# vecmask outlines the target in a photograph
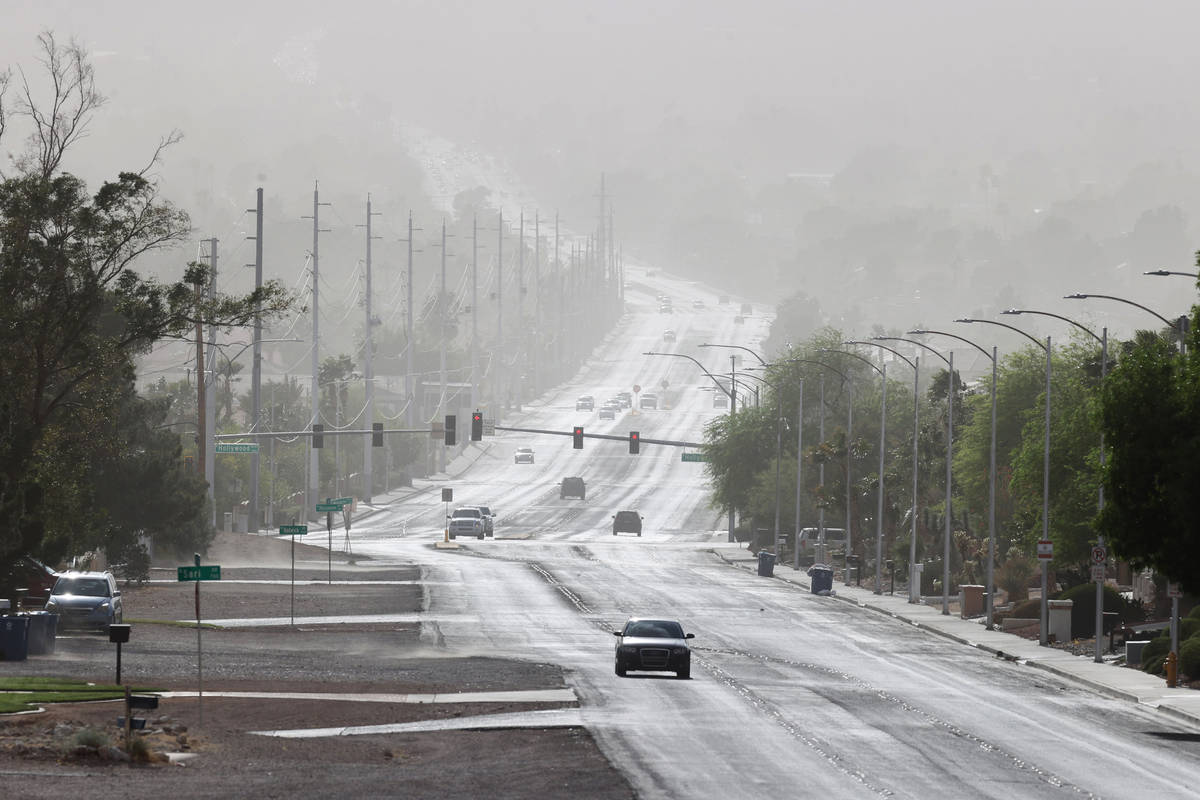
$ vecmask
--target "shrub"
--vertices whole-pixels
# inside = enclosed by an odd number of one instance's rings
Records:
[[[1009,601],[1014,603],[1018,603],[1027,599],[1029,582],[1038,570],[1030,558],[1020,555],[1012,555],[996,570],[995,584],[1004,590]]]
[[[86,728],[77,732],[73,738],[73,742],[75,746],[93,747],[98,749],[109,745],[109,737],[104,733],[98,730],[91,728]]]
[[[1164,670],[1166,657],[1164,654],[1148,659],[1143,658],[1142,670],[1148,674],[1157,675],[1164,675]]]
[[[1033,599],[1031,600],[1026,600],[1014,606],[1012,610],[1005,615],[1006,617],[1040,619],[1040,599]]]
[[[1200,632],[1200,618],[1189,618],[1180,618],[1179,629],[1179,636],[1181,641],[1192,638],[1197,632]]]
[[[1144,664],[1148,661],[1155,658],[1164,658],[1170,649],[1170,638],[1167,634],[1166,636],[1159,636],[1150,640],[1148,644],[1143,648],[1142,659]]]
[[[1200,679],[1200,637],[1192,637],[1180,642],[1178,668],[1180,673],[1191,679]]]
[[[1094,633],[1095,621],[1095,583],[1086,583],[1075,586],[1060,593],[1055,599],[1072,601],[1071,629],[1073,636],[1088,638]],[[1141,613],[1139,608],[1122,597],[1113,587],[1107,585],[1103,586],[1103,611],[1117,612],[1121,622],[1140,621]]]
[[[132,761],[139,763],[147,763],[153,760],[153,753],[147,741],[140,736],[135,736],[129,743],[128,751]]]

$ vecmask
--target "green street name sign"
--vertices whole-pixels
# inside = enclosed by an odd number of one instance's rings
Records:
[[[331,503],[320,503],[316,504],[315,509],[318,512],[328,512],[341,511],[343,507],[340,503],[329,502]]]
[[[307,535],[307,525],[281,525],[279,530],[281,535],[286,536]]]
[[[702,453],[688,453],[686,452],[681,454],[681,461],[686,462],[707,462],[708,458],[706,454]]]
[[[255,443],[222,443],[218,442],[215,446],[215,452],[220,453],[259,453],[259,444]]]
[[[220,565],[206,565],[204,566],[181,566],[177,568],[177,581],[187,581],[221,580]]]
[[[338,498],[329,502],[338,504],[344,506],[353,504],[355,498],[349,497],[342,498]]]

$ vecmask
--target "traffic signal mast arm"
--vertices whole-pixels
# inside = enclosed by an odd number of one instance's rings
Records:
[[[561,431],[542,429],[534,429],[496,426],[495,430],[500,431],[573,437],[575,434],[574,429]],[[696,448],[704,448],[704,443],[677,440],[655,439],[639,435],[641,444],[655,444],[669,446]],[[625,442],[629,441],[629,435],[587,433],[581,435],[586,439],[598,439]]]

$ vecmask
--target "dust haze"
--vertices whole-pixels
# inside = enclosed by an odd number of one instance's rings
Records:
[[[267,194],[270,277],[293,278],[302,267],[313,184],[320,180],[332,234],[323,249],[330,270],[350,271],[361,256],[361,208],[369,192],[383,215],[379,259],[399,259],[398,238],[409,211],[430,230],[454,204],[429,183],[428,169],[406,144],[427,134],[449,142],[465,160],[488,157],[503,165],[521,209],[561,218],[581,234],[593,228],[601,172],[611,193],[618,242],[627,258],[747,294],[757,302],[784,304],[777,343],[831,323],[849,332],[937,323],[1017,305],[1058,311],[1072,290],[1121,295],[1176,316],[1195,296],[1186,280],[1143,277],[1147,269],[1193,270],[1200,223],[1200,111],[1191,92],[1200,63],[1192,38],[1200,8],[1190,2],[965,2],[961,0],[730,3],[692,0],[449,2],[105,2],[6,0],[0,38],[0,63],[36,74],[36,35],[47,28],[92,52],[100,89],[111,99],[65,166],[92,182],[141,165],[162,135],[179,128],[186,139],[167,153],[159,171],[164,192],[192,214],[197,234],[241,241],[256,186]],[[1105,325],[1124,335],[1147,322],[1136,312],[1105,308]],[[153,268],[169,272],[179,266],[166,257]]]

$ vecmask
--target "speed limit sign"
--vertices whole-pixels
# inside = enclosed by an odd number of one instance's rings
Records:
[[[1106,548],[1101,545],[1095,546],[1091,549],[1091,559],[1094,564],[1104,564],[1107,558]]]

